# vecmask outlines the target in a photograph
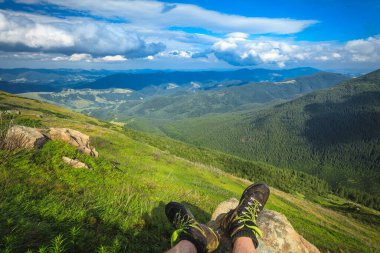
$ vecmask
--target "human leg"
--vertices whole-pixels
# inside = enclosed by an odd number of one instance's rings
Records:
[[[254,250],[258,245],[257,235],[262,237],[262,232],[257,226],[256,218],[260,212],[261,212],[269,197],[270,191],[269,187],[263,183],[255,183],[246,188],[242,195],[238,205],[235,209],[230,211],[221,221],[221,227],[231,238],[233,245],[234,252],[241,252],[239,251],[235,251],[235,247],[238,247],[242,250],[246,248],[249,252],[255,252]],[[251,238],[251,244],[247,243],[247,239],[239,239],[242,238]]]
[[[187,240],[181,240],[181,241],[176,244],[176,245],[166,252],[167,253],[197,253],[197,250],[194,244],[191,242]]]
[[[207,253],[215,251],[219,245],[219,236],[209,227],[196,221],[194,217],[191,213],[186,207],[179,203],[175,202],[171,202],[166,205],[165,210],[166,215],[168,219],[175,229],[171,237],[171,243],[173,247],[169,252],[172,252],[171,250],[191,250],[193,245],[198,253],[204,252]],[[183,251],[172,251],[174,252],[181,252]],[[194,252],[192,251],[185,251],[188,252]],[[191,243],[192,245],[188,244]]]
[[[255,253],[256,251],[255,247],[251,238],[249,237],[240,237],[236,239],[233,245],[232,253]]]

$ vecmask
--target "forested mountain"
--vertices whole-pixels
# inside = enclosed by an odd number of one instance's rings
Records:
[[[59,88],[49,84],[41,84],[43,85],[38,84],[22,83],[24,82],[18,83],[13,83],[5,81],[0,80],[0,89],[7,92],[12,93],[36,92],[48,92],[59,91]]]
[[[160,130],[173,137],[192,143],[217,149],[249,159],[267,162],[279,166],[297,169],[320,177],[326,180],[341,194],[371,205],[374,200],[363,192],[370,193],[374,198],[379,198],[380,192],[379,184],[380,178],[380,69],[364,76],[344,82],[336,87],[314,92],[289,102],[273,106],[272,108],[248,113],[232,114],[195,118],[179,121],[161,126]],[[362,192],[360,193],[348,189],[354,189]]]
[[[292,78],[276,82],[261,82],[253,83],[241,81],[224,81],[192,82],[180,86],[170,83],[146,87],[140,90],[122,89],[118,88],[108,89],[98,89],[64,90],[60,92],[48,93],[33,93],[23,94],[23,96],[40,99],[70,108],[106,120],[124,121],[136,116],[152,119],[174,119],[204,115],[210,113],[219,113],[239,111],[255,108],[257,109],[270,103],[275,103],[291,99],[314,90],[332,86],[349,77],[343,75],[325,72],[319,72],[314,74]]]
[[[55,91],[59,91],[65,88],[69,88],[76,85],[94,81],[100,78],[114,73],[113,71],[103,70],[93,70],[71,69],[39,69],[17,68],[15,69],[0,69],[0,90],[6,91],[12,93],[34,92]]]
[[[185,93],[174,94],[167,96],[157,96],[141,101],[132,107],[128,104],[120,105],[116,113],[120,115],[125,114],[131,116],[137,116],[149,118],[166,119],[201,116],[210,113],[234,112],[262,106],[272,102],[288,100],[309,92],[323,88],[333,86],[343,80],[347,80],[346,76],[339,74],[323,72],[294,78],[279,82],[267,82],[251,83],[244,85],[220,89],[197,92],[193,94]]]

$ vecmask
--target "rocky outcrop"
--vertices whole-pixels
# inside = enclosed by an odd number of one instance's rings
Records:
[[[18,110],[3,110],[5,111],[0,111],[0,115],[2,114],[9,115],[13,115],[11,114],[15,115],[19,115],[22,113]]]
[[[259,242],[259,245],[256,251],[259,253],[284,253],[288,252],[307,253],[319,253],[320,251],[313,245],[296,232],[285,216],[277,212],[265,209],[260,214],[257,220],[258,227],[260,228],[263,233],[263,238],[258,238]],[[217,252],[229,252],[231,248],[231,240],[223,232],[219,227],[220,221],[228,211],[235,208],[238,204],[238,200],[234,198],[223,202],[218,206],[212,216],[211,220],[208,225],[212,227],[222,235],[220,250]]]
[[[4,138],[0,143],[1,148],[9,149],[26,148],[39,148],[43,146],[49,139],[54,140],[60,140],[68,143],[74,146],[81,152],[90,156],[94,157],[98,157],[98,153],[95,148],[90,145],[90,137],[78,131],[67,128],[52,128],[45,130],[16,125],[9,128]]]
[[[88,165],[87,165],[84,163],[76,159],[72,159],[68,157],[64,157],[66,156],[62,157],[62,161],[68,165],[74,168],[82,168],[89,169]]]
[[[47,134],[50,139],[55,140],[61,140],[70,144],[78,148],[78,150],[85,154],[86,154],[93,157],[98,157],[98,153],[95,149],[94,147],[90,146],[90,140],[89,136],[82,133],[78,131],[67,128],[50,128],[48,133]]]
[[[40,132],[37,129],[23,126],[19,126],[15,125],[17,126],[13,126],[8,130],[2,143],[3,148],[11,150],[19,148],[24,148],[29,149],[42,147],[48,140],[48,138]]]

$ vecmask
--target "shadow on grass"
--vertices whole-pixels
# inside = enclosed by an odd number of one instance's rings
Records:
[[[141,220],[141,224],[128,230],[123,230],[116,224],[108,223],[102,220],[100,211],[92,209],[87,211],[85,217],[82,221],[66,220],[60,220],[50,217],[46,217],[32,211],[18,210],[16,206],[8,206],[8,210],[0,209],[3,215],[0,219],[0,248],[12,250],[9,252],[25,252],[29,250],[36,252],[43,247],[53,247],[53,241],[58,235],[62,235],[63,240],[62,245],[63,252],[163,252],[170,248],[170,237],[173,230],[165,215],[165,203],[161,202],[148,213],[143,213]],[[195,216],[200,222],[205,222],[209,219],[210,215],[201,209],[187,202],[182,202]]]

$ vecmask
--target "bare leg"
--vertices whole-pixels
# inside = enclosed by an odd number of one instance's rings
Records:
[[[197,253],[196,246],[195,248],[194,244],[189,241],[185,240],[181,240],[181,241],[168,251],[165,253]]]
[[[251,238],[247,237],[240,237],[236,239],[234,243],[232,252],[235,253],[255,253],[256,251],[256,250],[253,243]]]

